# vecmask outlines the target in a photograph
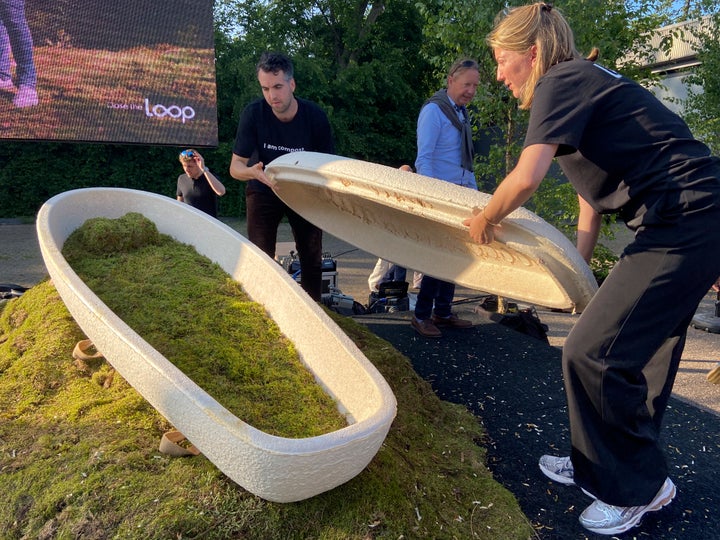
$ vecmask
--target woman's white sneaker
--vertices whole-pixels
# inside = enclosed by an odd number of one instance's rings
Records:
[[[575,485],[574,480],[574,469],[570,457],[559,457],[547,455],[543,455],[539,460],[539,466],[544,475],[552,480],[565,485]]]
[[[609,505],[597,499],[583,511],[579,518],[580,523],[587,529],[597,534],[610,535],[620,534],[638,525],[643,516],[648,512],[659,510],[671,502],[676,495],[676,488],[671,479],[667,478],[651,502],[643,506],[624,507]]]

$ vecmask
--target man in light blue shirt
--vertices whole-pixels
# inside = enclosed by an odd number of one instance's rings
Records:
[[[462,59],[455,62],[448,71],[447,86],[437,92],[422,106],[417,125],[417,141],[418,151],[415,164],[417,173],[447,181],[465,187],[477,190],[473,161],[474,156],[471,127],[466,107],[474,98],[479,82],[479,71],[477,62],[469,59]],[[451,312],[451,305],[454,297],[455,285],[424,275],[418,293],[412,325],[419,334],[425,337],[438,338],[442,335],[439,327],[467,328],[473,325],[470,321],[461,319]]]
[[[461,186],[477,189],[473,168],[473,156],[472,133],[466,107],[474,97],[479,83],[479,75],[477,63],[472,60],[464,60],[455,63],[448,78],[448,86],[435,94],[422,106],[417,125],[417,141],[418,151],[415,164],[417,173],[448,181]]]

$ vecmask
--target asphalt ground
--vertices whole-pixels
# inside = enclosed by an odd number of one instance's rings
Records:
[[[569,433],[560,362],[562,345],[577,316],[538,309],[541,321],[548,326],[549,345],[497,323],[495,316],[480,307],[484,292],[457,288],[455,312],[476,322],[469,330],[444,330],[443,339],[433,340],[420,337],[409,325],[411,312],[353,316],[408,357],[418,374],[430,382],[441,399],[465,405],[485,427],[487,434],[488,465],[496,478],[517,497],[524,512],[536,527],[538,539],[597,538],[583,529],[576,519],[590,501],[580,490],[555,484],[544,477],[537,467],[537,458],[546,452],[565,456],[569,450]],[[682,539],[720,539],[720,497],[716,489],[720,482],[720,385],[708,382],[706,375],[720,360],[720,334],[689,328],[686,348],[664,423],[662,439],[678,494],[671,505],[644,518],[641,526],[617,538]],[[30,287],[47,277],[37,242],[34,225],[11,220],[0,220],[0,282]],[[337,261],[337,285],[343,294],[365,305],[369,299],[367,280],[377,258],[326,233],[323,248]],[[698,314],[713,317],[716,295],[709,292],[698,310]],[[287,227],[280,228],[279,240],[285,242],[293,240]],[[243,222],[227,221],[232,226],[244,234]]]

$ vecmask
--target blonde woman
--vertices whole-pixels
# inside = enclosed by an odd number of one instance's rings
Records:
[[[702,143],[694,139],[684,122],[638,84],[594,62],[597,51],[584,59],[575,48],[573,32],[559,11],[547,3],[535,3],[506,11],[487,38],[497,63],[497,77],[519,101],[520,108],[530,110],[528,130],[518,164],[503,180],[482,212],[464,221],[473,240],[485,244],[502,234],[502,219],[527,201],[540,184],[554,158],[578,193],[580,208],[576,247],[588,262],[598,237],[602,214],[616,213],[636,235],[569,334],[563,352],[563,370],[571,432],[571,451],[568,457],[541,456],[540,470],[556,482],[579,486],[595,499],[580,516],[581,525],[596,533],[614,535],[636,527],[645,513],[658,510],[672,501],[676,492],[657,436],[683,350],[687,328],[699,303],[720,274],[720,162]]]

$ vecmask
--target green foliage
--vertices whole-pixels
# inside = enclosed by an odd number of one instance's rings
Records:
[[[143,190],[175,198],[176,179],[183,172],[178,160],[180,148],[98,144],[79,144],[44,142],[14,142],[0,145],[0,217],[34,216],[45,201],[57,194],[68,190],[90,187],[119,187]],[[229,167],[231,151],[224,145],[215,150],[207,149],[202,151],[207,166],[214,171],[227,187],[227,194],[219,199],[220,215],[244,215],[244,194],[241,184],[231,179],[227,173]]]
[[[596,245],[589,265],[599,285],[604,281],[618,260],[618,257],[608,248],[601,244]]]
[[[653,52],[650,46],[650,32],[659,27],[668,24],[667,3],[660,0],[639,0],[632,2],[621,0],[614,0],[602,2],[588,2],[584,0],[565,0],[556,5],[562,10],[574,32],[578,49],[583,54],[588,54],[593,47],[598,47],[600,54],[598,62],[610,68],[615,69],[634,79],[647,79],[650,75],[649,69],[639,67]]]
[[[332,101],[333,127],[339,153],[360,159],[396,166],[406,163],[415,163],[415,124],[406,112],[407,108],[418,112],[422,101],[416,96],[412,96],[413,101],[408,102],[408,95],[412,95],[411,81],[406,80],[403,73],[385,62],[373,61],[360,65],[353,65],[344,70],[331,85],[336,91]]]

